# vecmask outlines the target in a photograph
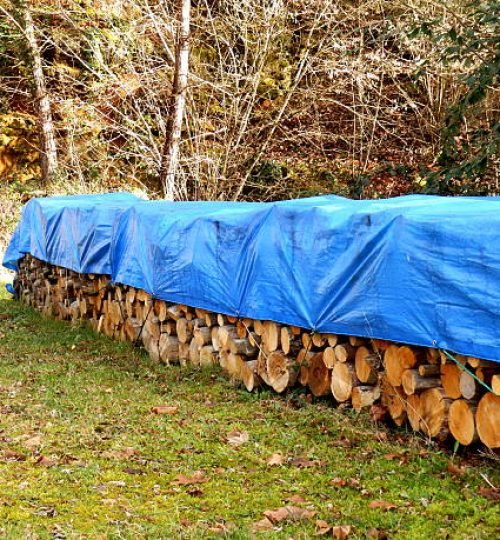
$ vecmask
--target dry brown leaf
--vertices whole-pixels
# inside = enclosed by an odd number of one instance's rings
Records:
[[[203,495],[203,491],[201,488],[197,487],[192,487],[188,489],[187,492],[190,496],[197,497],[201,497],[199,496]]]
[[[351,526],[347,525],[343,525],[339,526],[336,526],[332,527],[332,537],[340,540],[344,540],[347,539],[351,532]]]
[[[337,477],[329,481],[329,484],[332,485],[339,487],[344,487],[347,485],[347,481],[344,479]]]
[[[487,499],[498,502],[499,500],[500,502],[500,489],[498,488],[492,488],[480,487],[479,490],[479,494]]]
[[[266,517],[261,520],[257,522],[252,525],[252,529],[254,532],[267,531],[272,530],[274,527],[273,523]]]
[[[41,446],[42,442],[42,437],[38,435],[32,437],[28,439],[23,443],[25,447],[32,451],[36,450],[37,449]]]
[[[141,475],[146,474],[144,470],[139,469],[135,468],[124,468],[123,471],[124,472],[128,474],[135,475]]]
[[[266,461],[267,465],[270,466],[280,466],[283,464],[284,458],[282,454],[278,453],[273,453]]]
[[[19,452],[11,450],[5,450],[3,454],[3,459],[7,460],[8,461],[25,461],[27,457],[23,454]]]
[[[465,468],[453,463],[451,460],[447,465],[447,471],[456,476],[462,476],[465,472]]]
[[[316,512],[294,506],[286,506],[273,510],[264,512],[264,516],[271,520],[274,524],[278,523],[282,521],[294,521],[306,519],[311,519],[316,513]]]
[[[176,414],[178,410],[178,406],[168,406],[164,405],[166,406],[155,406],[151,408],[151,412],[154,414],[163,414],[172,415]]]
[[[176,480],[172,481],[171,484],[176,485],[190,485],[204,483],[208,481],[206,477],[204,472],[198,469],[192,476],[188,476],[181,474],[177,476]]]
[[[388,412],[388,410],[384,405],[380,404],[376,403],[378,404],[373,404],[370,409],[370,415],[373,421],[377,422],[383,420],[386,416]]]
[[[374,508],[379,508],[388,511],[388,510],[392,510],[397,508],[397,505],[388,502],[383,500],[374,500],[376,501],[372,501],[369,505],[369,508],[376,509]]]
[[[239,446],[248,442],[249,440],[249,436],[248,432],[239,430],[234,430],[226,435],[226,441],[230,444],[234,446]]]
[[[326,521],[322,520],[316,520],[315,525],[316,525],[315,536],[321,536],[327,534],[332,530],[332,526],[327,523]]]
[[[289,462],[290,464],[299,468],[309,468],[321,466],[321,462],[318,460],[311,460],[305,457],[298,457],[296,458],[292,458]]]
[[[306,501],[304,497],[300,495],[293,495],[283,500],[287,501],[285,502],[289,502],[297,504],[305,503]]]
[[[43,456],[38,457],[36,461],[35,460],[36,465],[42,466],[48,468],[52,467],[56,465],[56,461],[55,460],[42,455]]]

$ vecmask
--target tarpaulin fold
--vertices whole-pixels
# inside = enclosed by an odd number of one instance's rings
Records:
[[[232,315],[280,322],[325,332],[377,338],[424,346],[445,348],[461,354],[500,361],[500,197],[464,197],[410,196],[374,201],[354,201],[333,195],[273,203],[189,202],[144,201],[127,194],[32,199],[24,209],[22,218],[6,254],[4,264],[12,269],[25,252],[52,263],[82,272],[109,273],[114,281],[141,288],[158,298]]]

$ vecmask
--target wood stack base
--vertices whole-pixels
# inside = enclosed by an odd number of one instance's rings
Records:
[[[111,283],[107,275],[80,274],[27,256],[20,262],[15,287],[21,301],[62,320],[88,321],[94,329],[111,337],[143,346],[154,359],[168,364],[219,365],[232,379],[251,391],[261,386],[269,386],[279,393],[298,385],[306,386],[314,396],[331,396],[336,403],[348,403],[356,410],[373,407],[378,417],[385,414],[397,426],[407,425],[431,438],[443,441],[451,437],[463,445],[469,445],[479,440],[490,448],[500,448],[500,364],[480,359],[455,355],[458,365],[437,349],[426,349],[374,339],[315,333],[293,326],[281,325],[275,322],[233,317],[183,305],[174,304],[153,298],[145,291],[128,286]],[[487,390],[477,379],[486,384],[493,392]]]

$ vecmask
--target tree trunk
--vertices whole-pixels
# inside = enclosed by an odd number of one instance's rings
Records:
[[[168,117],[166,125],[166,137],[163,149],[160,171],[160,184],[165,196],[169,200],[173,200],[177,194],[176,183],[176,173],[178,168],[180,139],[185,106],[189,67],[190,12],[191,8],[191,0],[180,0],[181,4],[180,22],[177,37],[174,71],[174,76]]]
[[[55,176],[58,166],[57,151],[51,109],[51,103],[46,88],[39,45],[36,39],[34,25],[30,9],[26,2],[21,2],[22,10],[24,33],[27,43],[28,51],[31,58],[31,67],[35,91],[35,97],[37,102],[39,123],[39,133],[42,168],[42,179],[45,184],[49,183]]]

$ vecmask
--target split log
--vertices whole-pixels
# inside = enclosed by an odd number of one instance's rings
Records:
[[[366,345],[367,341],[365,338],[362,338],[354,336],[348,336],[348,341],[351,346],[356,347]]]
[[[139,320],[135,318],[130,317],[125,320],[124,327],[126,336],[128,341],[135,343],[137,342],[141,335],[142,328],[142,324]]]
[[[204,345],[206,346],[201,346],[200,351],[200,366],[206,366],[215,365],[217,362],[217,353],[211,345]],[[198,343],[197,344],[199,347]]]
[[[430,389],[425,391],[420,395],[421,411],[422,418],[420,423],[422,432],[428,436],[443,441],[449,436],[448,421],[448,411],[451,404],[452,400],[448,399],[443,388],[439,387]]]
[[[298,380],[301,385],[305,386],[308,384],[309,372],[310,361],[315,353],[304,348],[302,348],[297,356],[296,363],[298,367],[299,374],[298,375]]]
[[[410,394],[406,399],[406,409],[407,417],[411,427],[415,431],[420,431],[420,425],[422,418],[420,395],[418,394]]]
[[[460,378],[461,370],[457,365],[453,364],[441,364],[441,384],[444,390],[444,393],[447,398],[456,399],[461,398],[460,383]]]
[[[408,395],[416,394],[415,392],[431,388],[439,387],[441,383],[440,377],[422,377],[419,373],[417,369],[408,369],[403,372],[402,379],[402,385],[404,392]]]
[[[351,397],[352,391],[355,386],[359,386],[360,384],[359,380],[357,379],[353,365],[349,363],[336,363],[333,367],[331,374],[331,385],[330,387],[332,394],[336,401],[341,402],[348,401]]]
[[[367,385],[373,385],[377,383],[378,379],[378,373],[381,363],[379,355],[370,351],[366,346],[359,346],[355,354],[355,366],[356,374],[359,380]]]
[[[247,391],[252,392],[256,388],[260,386],[262,381],[257,373],[257,360],[253,360],[245,362],[241,367],[241,374],[240,372],[242,382],[245,387]]]
[[[406,395],[401,387],[392,385],[389,380],[387,372],[381,377],[381,398],[382,404],[386,407],[393,422],[398,426],[402,426],[407,419],[406,402]]]
[[[335,357],[338,362],[343,362],[354,361],[356,350],[356,348],[348,343],[339,344],[334,347],[334,351]]]
[[[377,401],[380,397],[380,386],[357,386],[352,389],[351,402],[353,407],[356,411],[360,411],[362,408],[370,406]]]
[[[229,343],[230,339],[237,338],[237,334],[236,329],[234,325],[227,325],[223,326],[220,326],[218,330],[218,338],[219,348],[229,349]]]
[[[329,347],[334,348],[338,343],[339,339],[338,335],[334,334],[325,334],[328,344]]]
[[[268,375],[267,368],[267,354],[261,350],[257,359],[256,369],[257,373],[266,385],[271,386],[270,379]]]
[[[495,394],[500,397],[500,374],[496,374],[492,376],[491,385],[494,394]]]
[[[471,400],[477,396],[479,392],[479,384],[476,380],[471,374],[466,371],[461,371],[459,381],[459,386],[460,392],[462,397],[467,400]]]
[[[330,387],[330,371],[326,366],[323,360],[323,353],[319,352],[311,358],[308,373],[308,385],[313,395],[317,397],[328,395],[331,392]]]
[[[500,448],[500,397],[488,391],[481,399],[478,405],[475,418],[477,431],[480,439],[486,446],[492,449]]]
[[[229,346],[230,351],[235,354],[240,354],[250,358],[253,358],[257,356],[259,351],[257,347],[255,347],[250,344],[248,339],[231,339],[229,338],[227,342]]]
[[[186,343],[190,342],[193,337],[193,331],[194,327],[193,323],[185,318],[179,318],[176,322],[176,331],[179,342]]]
[[[475,425],[475,416],[477,405],[462,399],[457,399],[451,404],[449,410],[449,428],[452,436],[461,444],[465,446],[470,445],[478,439],[478,436]]]
[[[192,340],[189,345],[189,362],[193,365],[199,365],[200,363],[200,348],[197,343],[193,340]]]
[[[294,384],[297,379],[298,371],[297,366],[294,361],[279,351],[274,351],[269,353],[266,360],[267,369],[266,370],[269,384],[276,392],[280,393]]]
[[[440,375],[440,365],[436,364],[423,364],[419,366],[418,367],[418,372],[420,376],[425,377],[434,377],[432,376]]]
[[[159,341],[159,356],[162,361],[168,364],[175,363],[179,362],[179,341],[177,337],[166,334],[161,334]]]
[[[391,345],[386,350],[384,354],[384,365],[388,380],[394,387],[398,387],[402,385],[402,378],[403,372],[416,366],[420,356],[419,352],[407,346],[403,346],[399,347],[395,345]]]
[[[276,323],[272,321],[265,321],[263,326],[262,339],[262,346],[266,352],[273,352],[277,350],[279,346],[280,330],[280,326]]]
[[[319,333],[314,333],[312,336],[312,344],[317,348],[321,348],[325,347],[327,343],[327,339],[326,335]]]
[[[286,355],[293,356],[297,355],[301,347],[301,343],[300,341],[289,326],[281,326],[280,337],[281,349]]]
[[[335,355],[334,348],[330,346],[329,346],[324,349],[323,354],[323,361],[328,369],[333,369],[334,365],[337,363],[336,360]]]
[[[211,343],[212,339],[212,329],[206,326],[201,326],[203,327],[198,326],[193,329],[193,338],[198,346],[202,347]]]

